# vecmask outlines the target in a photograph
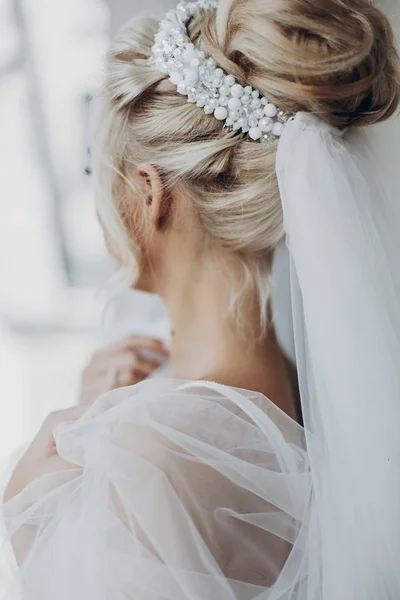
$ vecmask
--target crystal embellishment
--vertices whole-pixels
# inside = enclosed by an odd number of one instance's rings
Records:
[[[178,93],[187,96],[188,102],[194,103],[208,115],[212,115],[226,126],[246,134],[253,140],[272,145],[278,141],[290,116],[280,110],[258,91],[249,86],[244,87],[236,82],[235,78],[217,66],[213,58],[207,57],[190,42],[186,27],[189,20],[201,10],[217,9],[218,0],[198,0],[194,2],[180,1],[175,10],[169,10],[164,20],[160,22],[159,30],[155,37],[155,42],[149,64],[160,72],[169,76],[170,82],[177,87]]]

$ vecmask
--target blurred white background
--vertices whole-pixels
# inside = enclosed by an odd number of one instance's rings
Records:
[[[95,214],[90,170],[89,135],[90,100],[97,91],[102,80],[104,55],[111,37],[122,23],[143,9],[142,0],[0,0],[0,464],[17,447],[33,435],[49,411],[73,404],[77,401],[82,369],[102,337],[104,309],[109,296],[104,290],[113,267],[105,252],[102,236]],[[151,0],[146,3],[146,13],[159,17],[171,1]],[[0,564],[0,597],[6,580],[4,568]]]
[[[108,42],[110,16],[106,2],[94,0],[0,0],[0,334],[0,456],[4,456],[36,429],[43,417],[51,408],[72,404],[76,399],[81,369],[96,344],[105,297],[97,292],[106,281],[108,268],[101,233],[96,221],[90,182],[88,124],[90,99],[101,81],[102,61]]]
[[[102,236],[95,214],[90,171],[89,134],[90,101],[102,81],[104,55],[110,39],[120,25],[143,8],[142,0],[0,0],[0,460],[33,434],[49,411],[76,403],[82,369],[101,338],[104,308],[108,297],[104,290],[113,267],[105,253]],[[159,17],[171,1],[152,0],[146,3],[146,13]]]

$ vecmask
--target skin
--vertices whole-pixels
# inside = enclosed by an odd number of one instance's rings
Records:
[[[94,354],[83,373],[80,397],[80,403],[90,405],[104,392],[121,387],[133,385],[142,381],[152,374],[169,355],[169,351],[161,341],[147,337],[130,336],[118,342],[101,349]],[[144,354],[147,350],[157,356],[159,360],[146,358]]]
[[[238,328],[234,321],[227,316],[231,290],[231,279],[224,276],[224,266],[227,262],[234,263],[231,256],[224,255],[224,251],[204,242],[204,235],[185,197],[180,190],[167,196],[157,170],[150,165],[140,165],[137,172],[142,179],[144,198],[142,205],[144,216],[144,231],[141,237],[146,240],[145,257],[142,273],[137,285],[160,295],[168,311],[172,330],[171,343],[171,376],[180,379],[202,379],[215,381],[228,385],[262,392],[295,419],[294,403],[286,362],[278,345],[273,326],[260,342],[259,313],[256,294],[249,294],[241,314],[242,320],[246,325],[246,336]]]
[[[142,183],[141,198],[132,198],[132,203],[141,218],[134,214],[126,220],[127,226],[133,228],[135,237],[142,241],[142,268],[137,287],[160,295],[168,311],[171,325],[170,374],[172,378],[209,380],[232,386],[261,392],[295,420],[296,417],[295,403],[286,362],[279,348],[273,326],[261,340],[256,296],[249,293],[241,317],[246,326],[246,336],[227,315],[231,286],[229,278],[224,276],[224,266],[228,257],[223,250],[205,243],[204,236],[183,193],[178,189],[172,194],[165,191],[162,180],[156,169],[150,165],[139,165],[136,175]],[[75,467],[66,463],[58,456],[54,443],[52,432],[58,423],[77,420],[85,410],[85,405],[55,413],[48,418],[30,447],[15,469],[5,494],[6,502],[18,494],[34,479],[46,472]],[[102,365],[115,359],[105,352],[100,361]],[[143,374],[151,365],[142,363]],[[134,224],[140,222],[140,229]]]

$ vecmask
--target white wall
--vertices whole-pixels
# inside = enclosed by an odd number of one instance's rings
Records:
[[[159,19],[164,15],[169,8],[173,8],[178,2],[174,0],[146,0],[145,4],[142,0],[135,0],[131,1],[127,0],[107,0],[110,10],[110,20],[111,36],[114,36],[122,25],[136,15],[142,14]]]

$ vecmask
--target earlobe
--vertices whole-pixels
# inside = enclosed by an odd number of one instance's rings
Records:
[[[149,220],[155,229],[159,230],[163,228],[168,220],[170,208],[170,203],[168,200],[168,195],[161,176],[155,167],[150,164],[143,164],[138,166],[138,175],[142,178],[145,197],[145,205]]]

